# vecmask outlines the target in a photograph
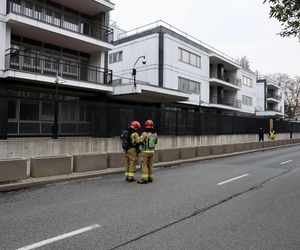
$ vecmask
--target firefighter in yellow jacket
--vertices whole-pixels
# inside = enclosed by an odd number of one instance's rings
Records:
[[[137,131],[140,127],[140,123],[137,121],[133,121],[128,129],[122,132],[121,138],[122,140],[122,146],[125,152],[125,173],[126,181],[131,182],[132,182],[136,181],[134,177],[135,177],[136,168],[138,152],[139,142],[139,135]]]
[[[141,157],[141,161],[142,177],[138,182],[140,184],[145,184],[153,181],[154,171],[153,163],[154,161],[154,155],[155,147],[157,143],[157,135],[154,129],[154,125],[152,120],[147,120],[144,125],[145,128],[144,131],[140,137],[140,142],[141,144],[140,148],[142,153]]]
[[[270,140],[274,140],[276,136],[276,133],[272,127],[269,132],[269,136]]]

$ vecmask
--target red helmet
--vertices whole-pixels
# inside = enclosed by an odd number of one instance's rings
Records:
[[[154,124],[152,120],[147,120],[144,125],[145,128],[153,128]]]
[[[137,121],[132,121],[130,127],[136,130],[139,128],[140,128],[140,123]]]

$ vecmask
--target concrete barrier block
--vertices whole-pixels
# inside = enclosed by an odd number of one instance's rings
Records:
[[[238,152],[245,151],[245,143],[239,143],[235,144],[235,152]]]
[[[283,140],[278,140],[278,145],[283,145]]]
[[[209,156],[211,153],[211,146],[200,146],[202,147],[197,147],[196,152],[196,156],[199,157]]]
[[[251,149],[258,149],[258,146],[259,142],[252,142],[251,145]]]
[[[245,151],[253,149],[252,148],[252,143],[250,142],[248,143],[244,143],[245,145],[244,144],[245,150]]]
[[[277,140],[273,141],[273,146],[279,146],[279,142],[280,141]]]
[[[159,158],[160,150],[155,150],[154,157],[154,163],[158,163],[159,162]]]
[[[258,142],[257,147],[257,149],[265,148],[264,147],[264,143],[265,142],[262,141]]]
[[[179,158],[179,149],[161,149],[159,153],[159,160],[160,162],[171,161],[178,160]]]
[[[223,145],[224,149],[223,148],[224,152],[225,153],[231,153],[235,152],[235,145],[233,144],[227,144]]]
[[[211,155],[219,155],[224,153],[224,150],[223,145],[214,145],[212,146],[211,147]]]
[[[68,155],[60,155],[56,156],[50,156],[38,157],[34,157],[30,159],[30,173],[31,177],[36,177],[34,178],[41,177],[53,176],[57,175],[70,174],[72,171],[72,156]]]
[[[78,154],[73,156],[73,171],[76,172],[85,172],[89,171],[102,170],[107,168],[107,154],[105,153],[88,153],[86,154]]]
[[[275,141],[269,141],[269,147],[274,147],[275,145]]]
[[[195,158],[196,156],[196,147],[188,147],[186,148],[181,148],[179,152],[179,155],[180,159],[186,159]]]
[[[266,148],[270,147],[270,141],[264,141],[263,143],[263,147]]]
[[[19,180],[26,179],[27,171],[27,159],[23,158],[11,158],[9,159],[0,159],[0,182],[15,181]]]
[[[108,153],[107,158],[107,167],[110,168],[116,168],[125,167],[125,153],[123,152],[118,152],[116,153]]]

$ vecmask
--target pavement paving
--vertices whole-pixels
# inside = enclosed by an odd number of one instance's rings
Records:
[[[56,183],[77,180],[96,178],[103,176],[115,174],[119,174],[124,172],[124,166],[119,168],[108,168],[104,170],[93,171],[85,172],[77,173],[79,172],[73,172],[70,174],[54,176],[35,178],[30,177],[26,179],[15,182],[5,183],[0,184],[0,192],[4,192],[20,190],[22,189],[39,186]],[[163,168],[181,165],[202,161],[238,155],[247,154],[252,152],[263,151],[273,149],[298,145],[299,144],[290,144],[286,145],[282,145],[274,147],[268,148],[263,148],[232,153],[223,154],[219,155],[212,155],[203,157],[199,157],[187,159],[182,159],[173,161],[161,162],[154,164],[155,169],[159,168]],[[139,170],[141,166],[137,165],[137,170]]]

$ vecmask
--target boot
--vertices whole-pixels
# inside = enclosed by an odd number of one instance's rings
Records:
[[[152,178],[148,178],[148,182],[153,182],[153,179]]]
[[[138,180],[137,183],[140,184],[147,184],[148,181],[146,181],[142,179],[140,180]]]
[[[135,182],[136,180],[134,178],[130,179],[128,177],[127,182]]]

